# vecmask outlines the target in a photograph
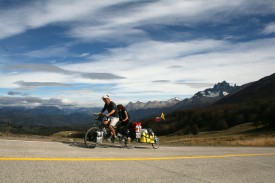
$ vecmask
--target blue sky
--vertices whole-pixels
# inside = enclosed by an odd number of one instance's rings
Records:
[[[174,97],[185,98],[193,96],[196,92],[211,87],[216,83],[224,81],[239,85],[254,81],[274,73],[275,63],[275,0],[260,1],[256,0],[156,0],[152,1],[118,0],[57,0],[28,0],[24,1],[14,0],[0,0],[0,106],[38,106],[42,105],[69,106],[103,106],[101,96],[107,94],[117,103],[126,104],[131,101],[167,100]]]

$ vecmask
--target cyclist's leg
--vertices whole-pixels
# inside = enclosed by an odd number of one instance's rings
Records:
[[[119,132],[121,131],[122,124],[121,126],[121,121],[118,121],[116,125],[116,129],[118,133]]]
[[[126,134],[129,127],[129,123],[127,120],[125,123],[124,121],[121,127],[121,132],[125,135]]]
[[[108,120],[104,120],[103,123],[104,125],[108,125],[109,121],[108,123]]]
[[[111,120],[109,127],[109,128],[113,134],[115,138],[116,136],[117,135],[115,131],[114,126],[116,126],[117,122],[118,124],[119,118],[115,117],[112,117]]]

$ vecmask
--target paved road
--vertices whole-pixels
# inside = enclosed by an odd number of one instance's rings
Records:
[[[0,139],[0,172],[1,182],[5,183],[16,182],[70,182],[131,182],[140,182],[145,183],[157,182],[184,183],[182,182],[195,183],[221,183],[233,182],[250,183],[257,182],[274,183],[275,179],[275,148],[237,147],[176,147],[160,146],[160,148],[155,150],[150,146],[145,146],[141,143],[136,149],[127,149],[118,145],[109,145],[93,149],[85,148],[82,143],[41,142],[35,141],[8,140]]]

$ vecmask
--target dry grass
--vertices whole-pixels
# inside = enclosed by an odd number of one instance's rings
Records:
[[[73,131],[62,131],[49,136],[45,136],[26,134],[19,134],[5,133],[1,133],[0,131],[0,138],[7,139],[11,139],[16,140],[20,139],[21,140],[29,140],[48,141],[60,141],[64,142],[71,141],[83,141],[84,135],[84,133],[83,132]]]
[[[173,145],[201,145],[222,146],[271,146],[275,147],[275,135],[273,136],[250,136],[242,135],[244,136],[238,135],[229,135],[231,136],[211,137],[192,137],[176,136],[172,138],[170,137],[160,137],[161,142],[162,144]]]
[[[84,134],[83,132],[73,131],[63,131],[56,133],[52,135],[51,136],[51,137],[60,138],[84,138]]]
[[[161,143],[169,145],[200,145],[223,146],[264,146],[275,147],[275,131],[263,131],[264,126],[259,127],[256,131],[252,123],[248,123],[244,124],[222,131],[208,132],[203,132],[196,136],[190,135],[184,135],[164,136],[160,137]]]
[[[273,146],[274,148],[275,144],[275,137],[273,136],[268,137],[268,136],[266,137],[256,137],[249,139],[244,139],[242,140],[238,139],[228,143],[230,144],[228,145],[249,146]]]

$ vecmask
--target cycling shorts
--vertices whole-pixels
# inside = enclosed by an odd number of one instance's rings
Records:
[[[117,122],[118,124],[119,118],[117,117],[110,117],[111,121],[110,120],[110,125],[114,126],[112,127],[116,126]]]

